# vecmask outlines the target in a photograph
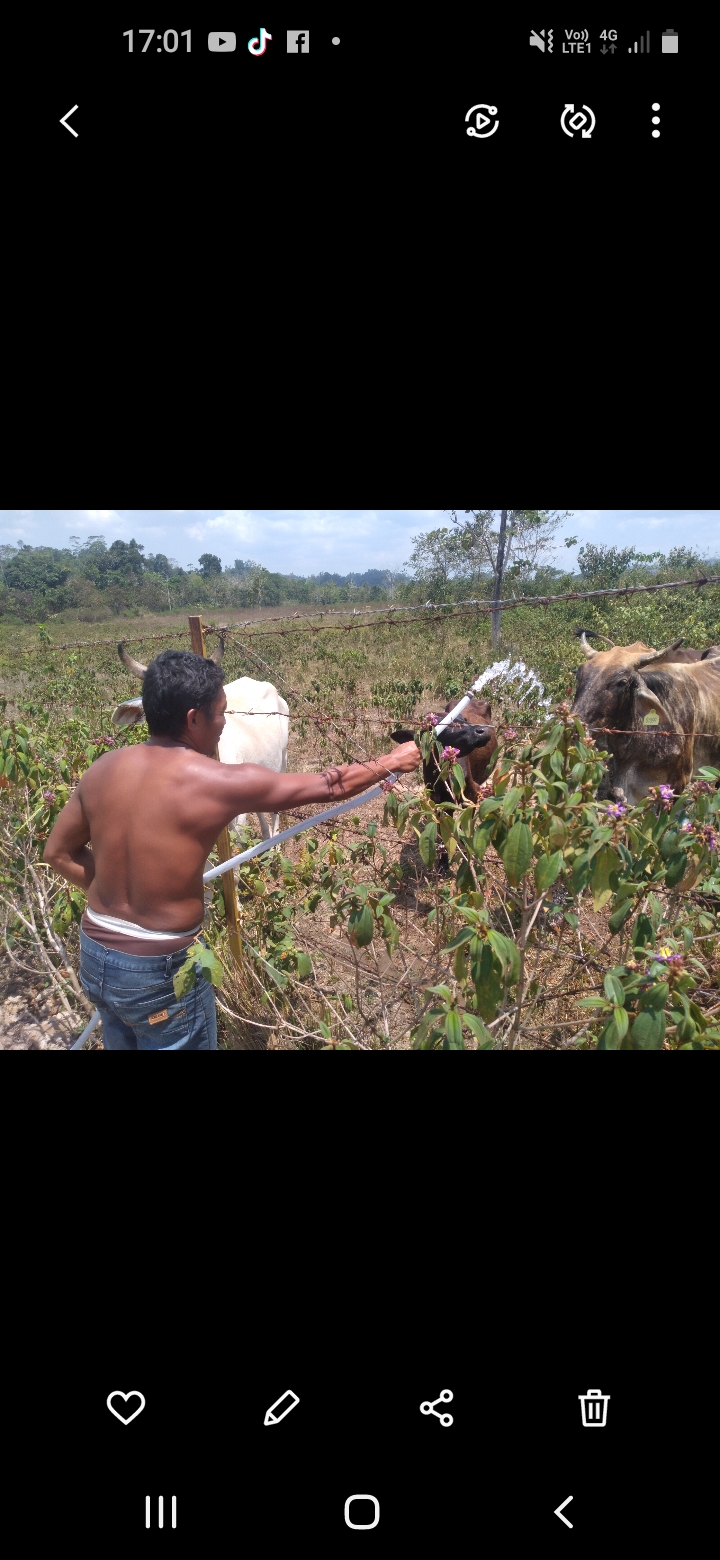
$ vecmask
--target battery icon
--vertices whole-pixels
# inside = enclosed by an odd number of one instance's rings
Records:
[[[662,53],[678,53],[678,33],[672,29],[668,29],[662,33]]]

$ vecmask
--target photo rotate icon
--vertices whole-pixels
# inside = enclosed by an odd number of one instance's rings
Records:
[[[565,134],[572,138],[579,131],[583,139],[590,139],[595,128],[596,120],[593,110],[584,103],[576,112],[574,104],[565,104],[560,123]]]

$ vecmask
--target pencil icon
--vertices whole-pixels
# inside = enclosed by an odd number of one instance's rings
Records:
[[[299,1404],[299,1397],[291,1391],[287,1391],[267,1410],[264,1420],[264,1426],[277,1424]]]

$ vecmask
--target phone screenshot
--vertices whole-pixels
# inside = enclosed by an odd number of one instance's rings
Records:
[[[310,212],[320,196],[344,204],[364,174],[373,179],[377,209],[387,210],[407,186],[422,186],[430,212],[446,189],[473,190],[501,215],[500,173],[525,188],[545,176],[543,193],[549,209],[561,198],[555,182],[561,177],[566,207],[581,186],[616,202],[632,169],[641,185],[658,176],[670,190],[702,160],[706,104],[700,79],[707,38],[695,20],[666,27],[644,11],[539,14],[537,9],[466,11],[425,18],[373,9],[310,7],[303,18],[288,9],[262,15],[230,7],[224,31],[221,17],[195,7],[156,17],[113,4],[90,20],[75,10],[56,9],[32,44],[18,48],[8,90],[22,99],[22,137],[17,160],[39,179],[81,184],[101,195],[109,186],[139,209],[161,205],[167,188],[183,190],[182,214],[190,219],[203,183],[217,201],[216,179],[222,171],[227,196],[216,216],[224,233],[266,211],[274,188],[285,203],[291,181]],[[476,214],[469,204],[463,214],[471,236]]]

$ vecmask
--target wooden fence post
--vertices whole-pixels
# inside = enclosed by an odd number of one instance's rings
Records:
[[[234,876],[234,872],[230,871],[222,875],[222,880],[229,945],[237,965],[242,965],[242,948],[240,935],[239,918]],[[206,657],[204,636],[201,616],[189,616],[189,623],[192,651],[200,656]],[[224,827],[221,832],[216,843],[219,861],[228,861],[233,853],[230,842],[228,828]],[[214,757],[219,757],[217,748]]]

